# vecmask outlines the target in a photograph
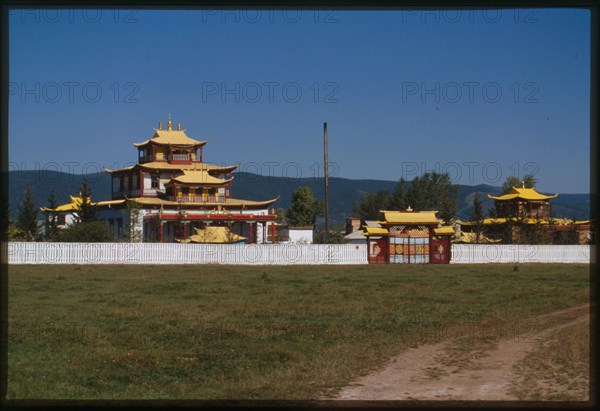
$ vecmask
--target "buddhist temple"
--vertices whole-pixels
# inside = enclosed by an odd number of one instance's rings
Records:
[[[552,216],[551,212],[550,199],[556,198],[559,194],[549,195],[539,194],[534,188],[525,188],[524,183],[522,188],[513,187],[509,193],[499,196],[493,196],[488,194],[488,197],[495,200],[497,210],[499,210],[498,217],[505,217],[528,218],[533,219],[548,218]]]
[[[165,129],[160,121],[151,138],[134,144],[138,152],[136,165],[119,169],[105,169],[111,176],[112,200],[97,203],[102,216],[114,230],[116,238],[124,235],[123,225],[131,216],[132,207],[138,210],[133,224],[142,231],[142,241],[159,242],[187,241],[189,236],[195,236],[190,241],[199,243],[202,236],[200,231],[212,226],[224,226],[233,235],[219,236],[219,243],[224,238],[230,238],[233,242],[262,243],[267,242],[267,233],[277,216],[269,212],[269,208],[279,197],[262,201],[256,201],[234,198],[232,191],[233,172],[238,165],[218,165],[204,162],[203,149],[207,142],[190,138],[179,122],[174,130],[170,116]]]
[[[522,187],[513,187],[508,193],[498,196],[488,195],[488,197],[495,200],[495,208],[498,214],[493,218],[485,218],[480,221],[460,221],[461,233],[456,242],[471,243],[539,244],[588,244],[592,242],[592,229],[590,220],[578,221],[565,218],[554,218],[550,200],[556,198],[558,194],[549,195],[541,194],[533,188],[525,188],[523,182]],[[478,240],[476,234],[478,229],[480,234]]]
[[[368,263],[449,263],[451,247],[450,238],[455,234],[452,226],[442,226],[436,215],[437,211],[414,211],[410,207],[405,211],[393,211],[381,210],[384,216],[383,221],[377,222],[379,226],[365,224],[363,233],[367,238]]]

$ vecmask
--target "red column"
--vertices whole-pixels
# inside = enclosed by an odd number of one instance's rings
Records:
[[[253,223],[249,223],[249,234],[248,243],[251,244],[253,243]]]
[[[271,227],[272,243],[275,244],[276,242],[276,234],[275,225],[272,223],[270,227]]]
[[[164,222],[160,221],[160,241],[162,244],[163,240],[163,223]]]
[[[183,238],[185,239],[187,238],[186,231],[187,224],[184,221],[183,226]]]

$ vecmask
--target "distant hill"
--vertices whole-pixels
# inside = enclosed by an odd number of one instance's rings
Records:
[[[46,206],[49,193],[54,190],[58,203],[63,204],[69,201],[69,195],[77,194],[84,176],[52,171],[10,171],[9,176],[9,206],[14,216],[28,183],[31,185],[38,206]],[[300,178],[272,177],[240,172],[235,174],[232,189],[234,197],[253,200],[264,200],[282,196],[273,206],[287,209],[290,205],[292,191],[301,186],[309,186],[317,198],[324,199],[324,186],[322,178]],[[330,211],[331,224],[343,224],[346,218],[352,216],[352,209],[354,202],[359,202],[364,194],[381,190],[394,191],[397,181],[373,180],[356,180],[333,177],[329,179]],[[554,216],[588,220],[590,213],[590,194],[561,194],[552,202]],[[499,195],[501,187],[485,185],[470,186],[460,185],[457,207],[457,217],[467,221],[472,213],[473,198],[476,192],[480,193],[485,211],[494,206],[492,201],[486,194]],[[95,200],[111,199],[111,182],[109,173],[96,173],[86,175]]]

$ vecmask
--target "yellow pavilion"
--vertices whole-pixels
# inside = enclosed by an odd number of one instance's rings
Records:
[[[550,200],[557,198],[559,194],[547,195],[537,192],[534,188],[527,188],[523,187],[512,187],[511,191],[503,195],[495,196],[488,194],[488,197],[495,200],[495,207],[498,215],[493,218],[486,218],[480,221],[459,222],[463,234],[459,237],[458,242],[476,242],[476,236],[470,234],[480,230],[480,243],[523,243],[534,244],[538,243],[559,244],[587,244],[591,242],[593,234],[591,220],[580,221],[553,217],[552,208]]]

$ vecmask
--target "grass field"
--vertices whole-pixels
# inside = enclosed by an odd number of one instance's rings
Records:
[[[355,377],[380,366],[390,357],[408,347],[444,338],[446,333],[470,332],[474,338],[485,338],[485,328],[477,325],[494,322],[508,333],[529,316],[589,302],[590,271],[587,265],[526,264],[518,265],[329,266],[9,266],[9,298],[8,399],[315,399],[348,383]]]

